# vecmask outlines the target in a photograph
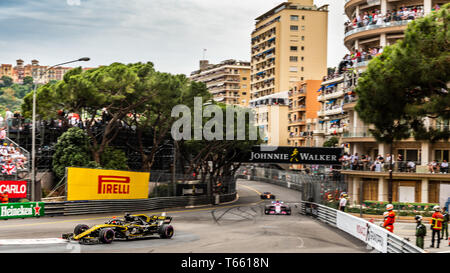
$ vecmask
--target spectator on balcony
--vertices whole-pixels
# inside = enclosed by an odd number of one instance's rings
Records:
[[[383,21],[386,23],[387,23],[393,20],[393,18],[392,13],[388,11],[386,15],[387,16],[385,16]]]
[[[443,173],[447,174],[448,172],[449,166],[447,161],[445,160],[444,159],[440,166],[440,172]]]
[[[396,161],[398,162],[397,165],[398,171],[401,172],[405,172],[406,170],[406,165],[403,159],[403,157],[400,153],[399,155],[398,153]]]
[[[439,165],[436,160],[433,160],[430,164],[429,162],[428,168],[430,172],[431,173],[433,174],[438,172],[439,170]]]
[[[407,167],[407,171],[410,172],[415,172],[415,169],[416,165],[414,161],[410,160],[409,162],[408,160]]]

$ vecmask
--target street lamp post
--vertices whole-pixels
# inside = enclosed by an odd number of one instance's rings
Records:
[[[35,84],[34,83],[33,94],[32,119],[32,151],[31,155],[32,165],[31,173],[32,177],[31,178],[32,182],[31,189],[31,197],[32,201],[36,201],[35,198],[36,169],[36,138],[35,140],[36,132],[36,100],[37,86],[44,75],[53,68],[59,66],[72,63],[84,61],[88,61],[91,59],[87,57],[86,57],[75,60],[54,65],[50,67],[43,72],[40,73],[38,78]]]

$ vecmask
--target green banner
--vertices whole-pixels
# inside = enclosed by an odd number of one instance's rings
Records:
[[[25,218],[32,217],[37,217],[44,216],[44,202],[28,202],[26,203],[14,203],[0,204],[0,219]]]

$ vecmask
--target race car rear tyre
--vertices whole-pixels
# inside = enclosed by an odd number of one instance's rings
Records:
[[[173,236],[174,232],[174,230],[173,226],[165,224],[161,226],[159,230],[160,238],[165,239],[169,239]]]
[[[75,236],[80,234],[84,232],[89,229],[89,226],[88,226],[84,224],[81,224],[77,225],[74,229],[74,234]]]
[[[105,229],[100,230],[99,234],[99,238],[100,242],[107,244],[111,244],[115,237],[115,233],[113,229],[109,228],[107,228]]]

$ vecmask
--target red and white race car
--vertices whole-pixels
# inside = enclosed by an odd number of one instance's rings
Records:
[[[291,208],[287,205],[282,202],[283,201],[272,201],[270,205],[266,205],[265,208],[265,214],[268,215],[291,215]]]

